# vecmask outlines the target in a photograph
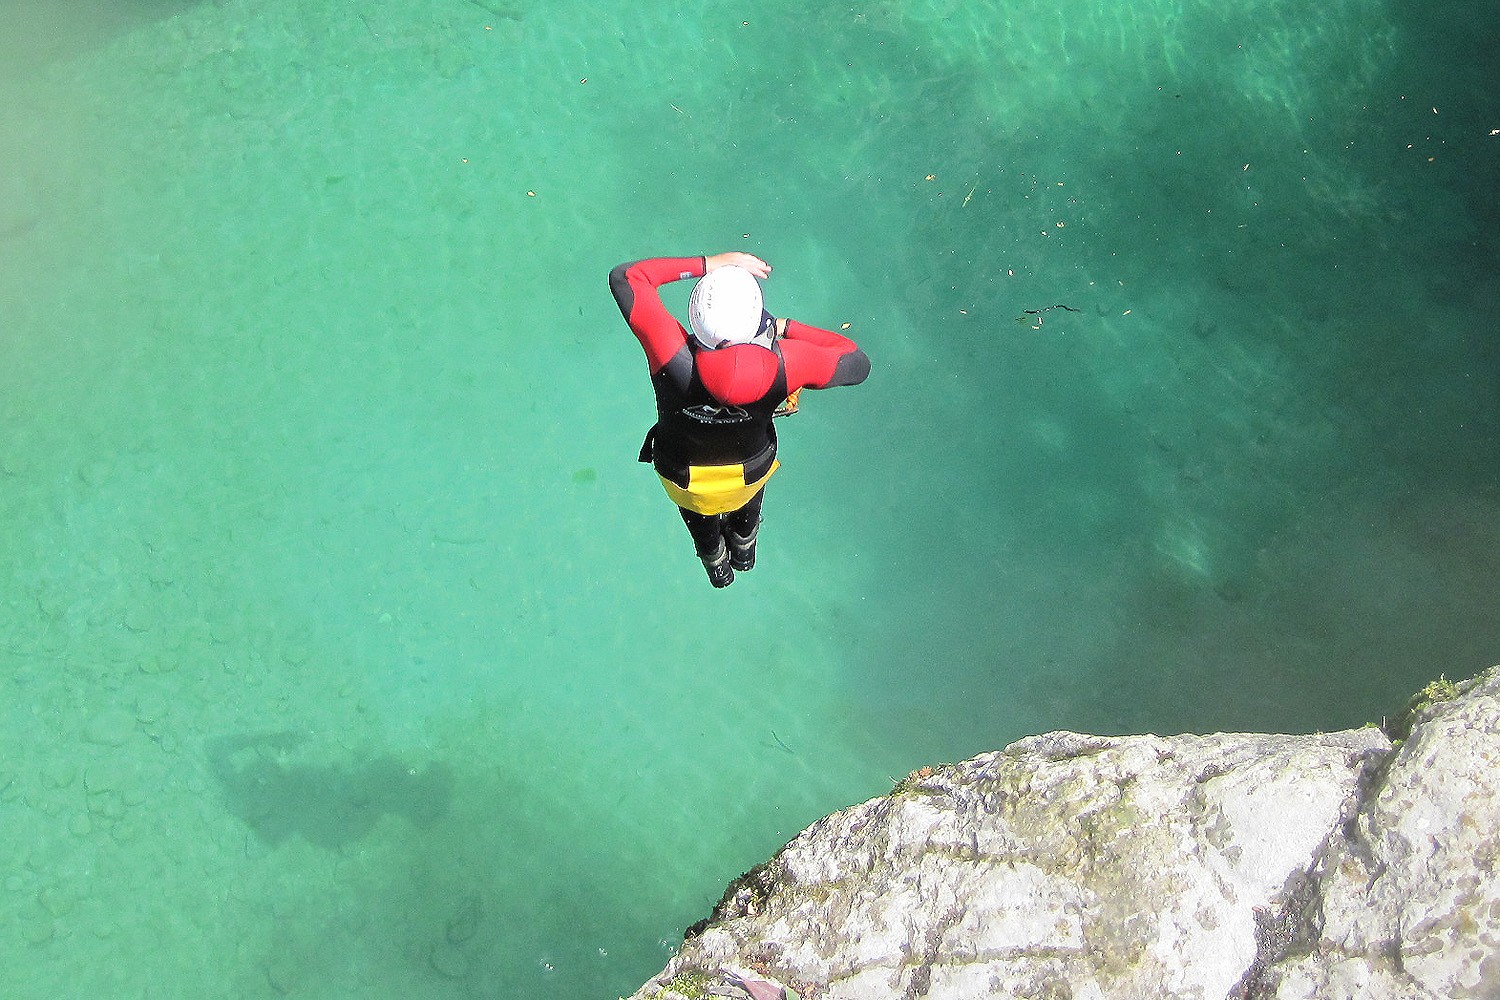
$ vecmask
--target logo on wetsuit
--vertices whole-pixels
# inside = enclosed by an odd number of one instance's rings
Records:
[[[680,412],[694,421],[705,424],[732,424],[748,422],[752,419],[751,414],[742,407],[734,406],[723,407],[712,404],[701,404],[696,406],[684,407]]]

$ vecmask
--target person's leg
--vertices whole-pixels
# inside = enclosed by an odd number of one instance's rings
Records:
[[[702,562],[713,586],[717,588],[725,587],[733,583],[733,570],[730,564],[730,557],[722,532],[723,515],[704,515],[679,507],[679,511],[693,539],[696,553]]]
[[[748,571],[754,567],[756,542],[761,520],[762,503],[765,491],[763,487],[745,506],[724,516],[723,534],[728,548],[730,566],[736,571]]]

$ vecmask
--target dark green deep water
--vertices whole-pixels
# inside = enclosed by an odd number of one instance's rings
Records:
[[[1379,718],[1437,673],[1462,677],[1500,660],[1500,27],[1464,3],[1056,0],[595,6],[518,0],[138,2],[3,0],[0,24],[0,992],[4,997],[610,998],[633,990],[734,877],[822,814],[886,790],[902,773],[1056,727],[1108,733],[1346,728]],[[766,291],[772,310],[852,334],[875,362],[866,386],[811,396],[782,430],[784,467],[769,489],[760,566],[725,593],[710,591],[671,506],[634,455],[652,410],[644,362],[606,291],[607,269],[626,258],[747,248],[777,265]]]

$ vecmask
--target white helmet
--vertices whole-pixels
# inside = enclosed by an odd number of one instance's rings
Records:
[[[710,272],[700,279],[692,291],[688,308],[689,320],[695,339],[706,348],[713,349],[729,345],[757,342],[769,347],[772,337],[760,334],[763,316],[763,301],[761,288],[755,276],[745,269],[736,265],[724,265]]]

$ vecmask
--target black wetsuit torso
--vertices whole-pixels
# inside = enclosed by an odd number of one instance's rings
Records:
[[[785,363],[778,348],[772,348],[777,357],[777,373],[769,389],[759,399],[741,406],[721,404],[704,386],[696,362],[699,345],[690,344],[651,378],[656,396],[658,421],[653,431],[655,465],[667,478],[676,480],[689,465],[726,465],[742,463],[768,466],[774,455],[775,435],[772,414],[788,395]]]

